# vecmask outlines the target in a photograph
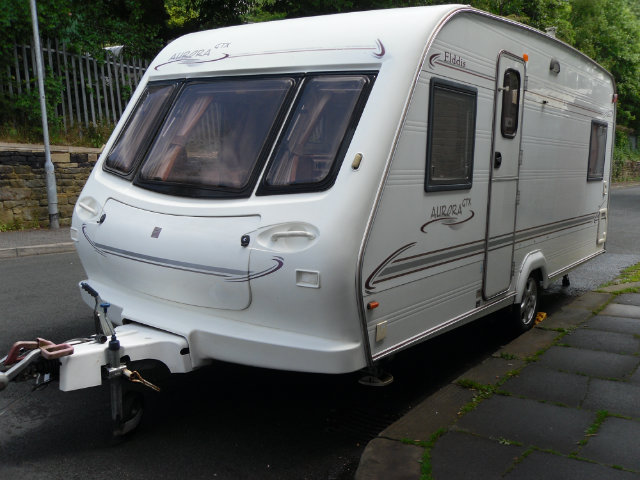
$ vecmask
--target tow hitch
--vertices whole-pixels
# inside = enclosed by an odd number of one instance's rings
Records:
[[[109,303],[101,302],[97,292],[84,282],[81,287],[97,300],[94,315],[96,333],[89,337],[76,339],[59,344],[39,338],[35,341],[24,341],[16,342],[5,357],[0,360],[0,391],[5,389],[10,381],[34,379],[36,386],[55,380],[59,381],[60,390],[67,391],[101,385],[104,379],[110,384],[112,418],[114,436],[123,435],[135,429],[142,417],[142,393],[125,388],[128,383],[143,385],[157,392],[161,389],[145,379],[133,366],[139,361],[148,360],[165,365],[171,373],[183,373],[193,370],[187,340],[183,337],[143,325],[129,324],[115,327],[108,317]]]

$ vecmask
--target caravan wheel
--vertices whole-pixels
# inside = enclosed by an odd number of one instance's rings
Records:
[[[530,275],[527,280],[523,294],[520,303],[514,306],[513,318],[516,328],[522,332],[526,331],[533,327],[537,313],[538,303],[538,282],[534,275]]]

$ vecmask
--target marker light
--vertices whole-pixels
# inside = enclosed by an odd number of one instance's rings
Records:
[[[528,54],[523,54],[523,56],[522,57],[525,62],[528,62],[529,61],[529,57]]]
[[[372,301],[367,304],[367,309],[370,310],[374,309],[379,307],[379,302],[375,301]]]

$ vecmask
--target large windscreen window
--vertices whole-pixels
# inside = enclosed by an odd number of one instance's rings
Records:
[[[211,191],[238,193],[248,188],[256,166],[264,152],[264,148],[288,93],[296,82],[290,78],[263,78],[259,79],[239,79],[187,84],[180,93],[163,124],[141,169],[138,182],[149,188],[154,188],[170,193],[197,196],[209,196]]]
[[[275,151],[259,193],[269,193],[287,190],[316,190],[329,187],[339,165],[340,147],[347,141],[349,127],[353,127],[358,105],[369,78],[363,75],[326,75],[307,78],[285,131]]]
[[[134,168],[136,160],[144,153],[145,142],[149,140],[157,123],[159,116],[165,107],[172,94],[176,90],[177,84],[158,84],[149,86],[142,95],[128,123],[119,137],[107,158],[105,165],[109,169],[113,170],[121,174],[128,175]]]
[[[166,194],[186,197],[235,198],[248,197],[253,193],[263,171],[264,175],[256,193],[262,195],[325,190],[333,185],[375,77],[374,73],[314,73],[310,74],[284,74],[279,76],[232,77],[149,83],[103,165],[105,170],[132,180],[136,186]]]

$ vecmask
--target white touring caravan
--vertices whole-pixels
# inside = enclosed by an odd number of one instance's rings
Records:
[[[521,330],[533,326],[539,290],[576,266],[604,252],[616,100],[614,80],[606,70],[573,48],[537,30],[459,4],[334,15],[231,27],[188,35],[169,44],[153,61],[82,192],[73,215],[72,236],[88,278],[82,285],[83,298],[95,309],[99,333],[60,359],[60,389],[71,390],[100,384],[104,378],[136,377],[127,363],[150,358],[163,363],[172,372],[186,372],[219,360],[254,366],[308,372],[341,373],[370,369],[389,354],[500,309],[511,307]],[[127,418],[114,387],[114,419]]]

